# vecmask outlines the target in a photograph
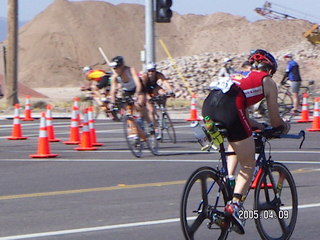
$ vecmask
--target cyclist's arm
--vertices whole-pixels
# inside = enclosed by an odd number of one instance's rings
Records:
[[[158,76],[158,80],[161,80],[165,86],[165,87],[169,92],[173,92],[173,90],[168,80],[169,80],[169,79],[165,77],[162,73],[159,73]]]
[[[285,72],[285,73],[282,80],[281,81],[281,85],[283,85],[287,82],[289,73],[287,72]]]
[[[118,76],[115,74],[114,73],[111,77],[110,95],[111,99],[111,103],[115,103],[115,99],[117,87],[117,82],[116,78]]]
[[[103,102],[101,100],[102,95],[101,94],[100,90],[97,86],[95,81],[92,81],[91,88],[92,94],[93,92],[93,97],[98,104],[99,106],[103,106]]]
[[[278,92],[276,84],[271,77],[268,76],[263,79],[263,82],[264,94],[266,98],[270,121],[271,126],[274,127],[284,126],[284,133],[286,133],[289,131],[290,127],[289,123],[283,121],[283,120],[280,116],[277,100],[278,96]]]
[[[252,129],[256,129],[263,130],[265,127],[265,125],[255,120],[250,118],[249,116],[249,112],[247,108],[246,111],[246,115],[248,120],[249,118],[249,122]]]
[[[134,80],[136,87],[136,93],[138,94],[142,93],[142,86],[141,81],[140,81],[138,76],[134,68],[132,67],[130,67],[131,74]]]

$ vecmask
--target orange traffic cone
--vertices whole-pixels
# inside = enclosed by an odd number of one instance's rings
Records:
[[[46,122],[48,138],[49,142],[58,142],[61,140],[55,138],[54,127],[52,123],[52,110],[51,112],[52,108],[51,105],[47,105],[46,118]]]
[[[31,121],[35,120],[31,117],[30,97],[28,94],[26,97],[25,108],[25,112],[24,110],[25,117],[21,120],[24,121]]]
[[[13,121],[12,136],[11,136],[6,139],[11,140],[25,140],[29,138],[27,137],[23,137],[22,134],[22,130],[20,122],[20,106],[19,104],[15,104],[14,118]]]
[[[319,104],[319,98],[315,98],[313,114],[313,120],[312,127],[307,129],[307,131],[312,131],[310,132],[316,131],[320,131],[320,120],[319,111],[320,113]]]
[[[71,121],[70,132],[70,136],[69,141],[65,141],[64,144],[71,145],[75,145],[80,143],[80,136],[78,122],[76,108],[77,107],[73,106],[72,111]]]
[[[81,119],[80,114],[79,99],[78,97],[74,97],[74,103],[73,105],[76,109],[76,115],[78,122],[78,126],[81,127],[82,127]]]
[[[80,147],[74,148],[74,149],[79,151],[96,150],[97,148],[92,146],[92,143],[90,138],[90,134],[88,120],[88,109],[86,109],[84,110],[83,121],[83,127],[81,136],[81,140]]]
[[[302,107],[301,118],[296,121],[300,123],[311,122],[311,120],[309,118],[308,101],[307,102],[308,96],[308,95],[309,94],[305,93],[304,92],[303,97]]]
[[[98,143],[97,141],[96,132],[94,124],[95,121],[93,117],[93,108],[91,105],[88,109],[88,120],[90,135],[91,141],[93,146],[100,146],[104,145],[102,143]]]
[[[47,135],[46,118],[45,113],[44,111],[41,115],[40,125],[38,143],[38,152],[35,154],[30,154],[29,156],[32,158],[52,158],[58,156],[58,154],[51,154],[50,152],[50,148],[48,139]]]
[[[198,119],[198,114],[196,108],[196,96],[193,92],[191,102],[190,112],[190,116],[188,120],[187,118],[186,121],[200,121],[199,117]]]

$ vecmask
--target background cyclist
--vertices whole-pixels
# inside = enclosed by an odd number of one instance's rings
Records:
[[[82,71],[85,76],[85,77],[89,82],[90,83],[86,86],[81,87],[81,90],[85,91],[86,90],[91,91],[92,94],[94,99],[98,104],[100,106],[105,110],[106,110],[106,105],[105,107],[104,102],[102,99],[108,96],[110,91],[111,73],[103,70],[97,69],[93,69],[89,66],[85,66],[82,70]],[[104,92],[101,92],[101,89],[104,89]]]
[[[234,230],[240,234],[244,234],[243,222],[239,217],[239,213],[244,201],[244,197],[249,189],[252,178],[255,165],[255,149],[254,140],[252,136],[252,128],[264,130],[265,125],[249,118],[247,108],[252,105],[266,98],[268,110],[269,110],[270,123],[272,127],[283,127],[283,133],[287,133],[290,129],[290,125],[282,120],[279,114],[277,100],[277,86],[271,76],[277,71],[277,62],[271,54],[263,50],[258,49],[250,56],[249,61],[252,66],[252,70],[246,77],[233,81],[230,79],[225,79],[213,89],[205,100],[203,105],[202,112],[203,117],[209,116],[213,121],[222,123],[228,129],[228,135],[227,137],[229,144],[228,150],[236,152],[236,155],[228,157],[228,171],[230,175],[234,175],[239,160],[240,163],[240,170],[237,176],[236,183],[232,200],[228,202],[225,208],[225,212],[231,216],[234,224]]]
[[[150,120],[152,121],[155,127],[157,127],[157,123],[155,117],[156,112],[155,111],[155,106],[150,100],[152,96],[163,95],[167,92],[159,85],[158,84],[159,79],[163,84],[168,93],[172,96],[174,96],[173,90],[170,84],[169,83],[168,78],[165,77],[164,74],[156,70],[156,66],[157,67],[155,63],[149,63],[146,67],[146,72],[142,74],[141,78],[146,94],[147,101],[146,102],[147,109]],[[156,139],[160,139],[160,135],[158,135]]]
[[[151,122],[150,121],[147,115],[146,106],[146,100],[142,84],[137,74],[136,70],[132,67],[125,65],[124,58],[121,56],[117,56],[112,59],[109,66],[113,68],[113,73],[111,77],[111,86],[110,90],[111,104],[114,105],[116,97],[117,90],[121,89],[124,97],[127,96],[136,96],[137,99],[135,105],[135,109],[140,112],[141,117],[147,120],[147,122]]]

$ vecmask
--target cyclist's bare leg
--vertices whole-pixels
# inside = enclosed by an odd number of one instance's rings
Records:
[[[298,110],[299,104],[299,94],[297,93],[292,93],[293,101],[293,110],[292,108],[293,111]]]
[[[138,94],[137,101],[135,104],[135,106],[136,110],[140,112],[140,117],[144,119],[149,123],[151,122],[149,117],[148,114],[147,108],[146,105],[146,98],[145,94]]]
[[[154,125],[155,129],[157,126],[157,122],[155,118],[155,113],[156,113],[154,104],[149,101],[147,101],[146,106],[148,114],[150,120]]]
[[[231,175],[235,175],[235,171],[237,167],[238,163],[238,160],[236,155],[232,155],[228,156],[227,162],[228,166],[227,165],[228,169],[228,174]],[[230,152],[234,152],[234,150],[230,144],[229,143],[228,150]]]
[[[241,166],[239,174],[237,176],[236,184],[235,186],[234,193],[243,195],[244,197],[250,186],[255,166],[255,149],[254,140],[252,136],[249,137],[243,140],[236,142],[230,142],[230,144],[234,150],[237,156],[238,161],[239,161]],[[242,200],[240,199],[235,199],[235,198],[232,200],[237,201]]]

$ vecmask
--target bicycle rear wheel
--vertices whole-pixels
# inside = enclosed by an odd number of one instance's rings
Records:
[[[138,158],[142,156],[143,144],[143,143],[140,139],[138,128],[138,126],[134,118],[130,116],[125,116],[123,121],[124,131],[125,138],[129,148],[133,155]]]
[[[254,208],[258,210],[259,218],[255,219],[255,223],[258,231],[262,239],[267,240],[282,240],[289,239],[294,230],[297,218],[298,210],[298,201],[297,192],[294,180],[289,170],[281,163],[273,163],[261,176],[255,189]]]
[[[171,119],[168,114],[168,113],[165,112],[161,114],[163,116],[161,120],[160,121],[160,126],[161,142],[165,142],[166,140],[173,143],[176,143],[176,135],[172,120]]]
[[[222,240],[227,238],[229,232],[230,222],[224,217],[224,207],[229,198],[227,190],[225,186],[214,169],[207,167],[203,167],[196,170],[190,177],[186,183],[183,192],[180,209],[180,220],[183,233],[186,239],[190,240],[199,239],[217,239]],[[202,223],[206,222],[206,224]]]

